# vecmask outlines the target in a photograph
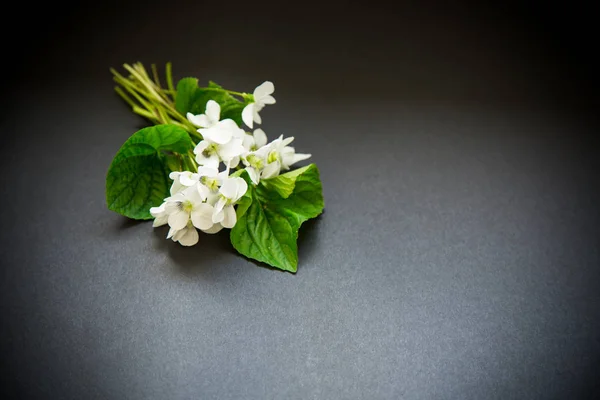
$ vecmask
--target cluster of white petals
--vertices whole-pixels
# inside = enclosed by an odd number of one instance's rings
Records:
[[[199,237],[197,229],[210,234],[219,232],[223,228],[232,228],[236,222],[236,215],[233,205],[244,195],[248,188],[245,180],[239,177],[230,177],[225,173],[209,167],[201,167],[196,174],[188,171],[171,173],[170,177],[173,181],[170,197],[166,198],[160,206],[151,208],[150,213],[155,218],[153,226],[157,227],[168,224],[170,228],[167,237],[185,246],[197,244]]]
[[[254,102],[247,105],[242,112],[242,116],[243,122],[252,130],[254,121],[259,124],[262,124],[262,119],[258,113],[263,109],[265,105],[271,105],[276,103],[275,99],[272,95],[274,92],[274,83],[267,81],[256,87],[253,93]]]
[[[221,107],[215,100],[208,100],[204,114],[195,115],[188,112],[187,119],[197,127],[202,139],[194,149],[195,161],[198,165],[197,171],[172,172],[169,176],[173,181],[169,196],[160,206],[149,209],[151,214],[155,219],[152,225],[156,227],[168,224],[170,228],[167,237],[185,246],[195,245],[199,239],[198,230],[211,234],[219,232],[222,228],[233,228],[237,220],[235,206],[249,188],[244,178],[229,176],[235,168],[244,168],[255,186],[261,180],[275,177],[295,163],[309,158],[310,154],[295,153],[295,149],[288,145],[294,140],[293,136],[284,139],[283,135],[269,143],[263,129],[255,129],[251,132],[247,132],[231,119],[221,119]],[[275,103],[273,83],[267,81],[257,87],[253,94],[254,102],[247,105],[242,111],[242,120],[249,128],[253,129],[253,123],[262,123],[259,113],[266,105]]]
[[[253,183],[258,184],[261,179],[269,179],[277,176],[283,171],[289,170],[291,165],[295,163],[310,158],[310,154],[295,153],[294,147],[288,146],[294,139],[293,137],[284,138],[282,134],[279,138],[254,150],[250,150],[243,154],[241,159]]]

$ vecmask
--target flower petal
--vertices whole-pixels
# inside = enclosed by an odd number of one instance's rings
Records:
[[[247,182],[242,178],[240,177],[234,177],[236,178],[232,178],[236,183],[236,193],[234,198],[232,198],[232,201],[236,201],[240,199],[246,192],[248,188]]]
[[[198,173],[193,173],[189,171],[183,171],[179,177],[179,179],[180,183],[185,186],[192,186],[198,183],[199,177]]]
[[[239,131],[240,129],[236,122],[233,120],[229,118],[228,118],[221,121],[220,120],[218,125],[220,129],[223,129],[232,132]],[[243,131],[242,129],[242,133],[244,133]]]
[[[242,119],[245,124],[250,128],[253,129],[253,125],[254,103],[251,103],[244,107],[242,111]]]
[[[261,128],[254,130],[253,135],[254,141],[257,148],[260,148],[264,146],[267,142],[267,138],[266,134]]]
[[[227,206],[223,209],[224,217],[222,222],[221,220],[221,225],[226,228],[233,228],[235,225],[237,220],[236,217],[236,213],[234,207],[231,205]]]
[[[168,223],[171,228],[178,230],[182,229],[186,226],[189,219],[189,214],[185,211],[181,210],[177,210],[169,215],[168,219]]]
[[[201,115],[200,115],[198,119],[199,123],[199,126],[203,128],[209,128],[215,124],[210,120],[210,118],[203,114]]]
[[[175,243],[176,242],[186,233],[185,231],[187,227],[179,230],[175,230],[173,236],[172,234],[172,239]]]
[[[221,196],[217,193],[219,192],[209,192],[207,196],[206,202],[211,205],[215,206],[218,201],[220,197]]]
[[[231,140],[232,134],[230,130],[226,129],[219,125],[220,123],[218,124],[206,129],[200,129],[198,130],[202,135],[204,139],[214,143],[221,144],[225,144]]]
[[[219,165],[220,160],[218,156],[219,155],[213,154],[208,157],[206,157],[201,153],[196,155],[196,162],[200,165],[215,169],[217,169]]]
[[[276,103],[276,99],[272,96],[270,95],[266,95],[268,96],[265,96],[260,99],[261,103],[268,105],[271,105]]]
[[[182,234],[178,237],[176,239],[181,245],[186,246],[190,246],[194,245],[198,243],[199,237],[198,231],[192,226],[188,226],[186,229],[182,230],[183,234]]]
[[[260,109],[257,108],[259,107],[255,107],[253,117],[255,123],[261,124],[262,123],[262,119],[259,114]]]
[[[241,157],[237,156],[233,158],[229,161],[227,168],[229,169],[234,168],[235,168],[239,165],[240,159],[240,158]]]
[[[219,222],[222,220],[222,216],[220,216],[216,217],[217,214],[221,214],[224,207],[225,207],[226,203],[226,199],[219,197],[219,198],[215,204],[214,207],[213,222]]]
[[[203,201],[207,199],[210,193],[210,189],[205,185],[201,183],[198,183],[197,187],[198,193],[199,191],[200,196]]]
[[[191,219],[193,224],[196,228],[204,230],[213,227],[213,222],[212,218],[214,209],[210,204],[202,203],[197,205],[191,213]]]
[[[159,227],[164,225],[167,224],[168,220],[168,215],[166,214],[164,215],[163,215],[154,219],[152,226],[155,227]]]
[[[215,223],[219,223],[223,220],[224,216],[224,213],[222,209],[221,210],[217,212],[215,207],[215,212],[213,213],[212,220]]]
[[[172,185],[170,189],[170,194],[173,195],[174,195],[182,191],[182,190],[186,188],[187,187],[183,185],[178,181],[180,180],[175,180]]]
[[[186,199],[187,200],[193,204],[194,206],[203,202],[203,198],[197,184],[193,186],[187,187],[183,192]]]
[[[274,145],[275,141],[261,147],[257,150],[254,153],[254,155],[265,160],[270,152],[275,146]]]
[[[260,179],[259,175],[256,169],[252,167],[249,166],[245,168],[253,183],[256,185],[259,183]]]
[[[209,100],[206,105],[205,113],[209,120],[213,123],[215,123],[219,121],[220,117],[220,106],[217,102],[213,100]]]
[[[220,146],[217,151],[222,160],[227,163],[232,160],[232,159],[241,155],[245,152],[245,147],[244,149],[243,143],[241,139],[234,138],[229,142]]]
[[[209,141],[203,140],[196,145],[196,146],[193,151],[195,155],[196,154],[200,154],[206,150],[211,143]],[[175,173],[176,172],[172,172],[171,175]],[[179,174],[179,172],[176,173]]]
[[[167,201],[167,203],[165,205],[165,213],[169,215],[176,212],[180,210],[179,205],[179,201],[173,200],[175,201]]]
[[[266,81],[257,87],[256,87],[253,93],[255,100],[264,98],[265,97],[274,93],[274,85],[271,81]]]
[[[232,206],[228,206],[223,209],[223,214],[224,212],[225,216],[221,222],[221,226],[222,224],[224,228],[232,228],[234,227],[236,222],[237,222],[237,218],[235,214],[235,210]]]
[[[178,234],[176,233],[180,231],[170,228],[169,230],[166,238],[168,239],[172,238],[175,234]]]
[[[262,179],[266,179],[278,176],[281,168],[280,162],[276,161],[275,162],[267,164],[267,165],[263,170],[261,175]]]
[[[289,145],[294,139],[294,137],[292,136],[290,137],[288,137],[282,140],[281,146],[284,147]]]
[[[165,213],[165,208],[166,204],[164,203],[163,202],[160,206],[156,207],[151,207],[149,211],[152,216],[156,218],[157,217],[161,215],[159,214]]]
[[[256,146],[254,137],[250,134],[245,134],[243,138],[243,143],[242,143],[246,151],[251,151],[254,146]]]
[[[155,218],[153,222],[153,227],[158,227],[164,225],[168,222],[168,214],[166,211],[166,204],[164,203],[158,207],[154,207],[150,208],[150,211],[151,215]]]
[[[232,199],[236,196],[238,183],[237,183],[236,178],[230,178],[225,180],[224,181],[219,191],[225,198]],[[241,179],[244,180],[241,178],[237,178],[237,179]]]
[[[194,125],[200,127],[207,127],[207,121],[208,123],[206,116],[203,114],[195,115],[191,113],[188,112],[186,116],[188,120],[189,121]]]
[[[218,173],[219,173],[218,169],[204,166],[202,166],[198,168],[198,175],[201,177],[208,177],[213,178],[217,177]]]
[[[295,153],[293,157],[293,160],[290,165],[295,163],[301,161],[305,160],[311,157],[311,154],[297,153]]]
[[[217,233],[223,229],[223,227],[220,223],[216,223],[210,228],[202,231],[208,234],[213,234]]]

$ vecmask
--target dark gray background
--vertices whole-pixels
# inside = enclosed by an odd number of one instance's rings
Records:
[[[597,179],[597,120],[594,114],[591,11],[570,4],[571,9],[506,4],[434,6],[408,4],[354,3],[187,2],[98,4],[71,8],[59,2],[37,7],[21,3],[12,18],[18,29],[3,27],[5,83],[0,124],[2,181],[1,229],[3,390],[16,399],[552,399],[598,397],[600,276]],[[326,207],[324,214],[300,230],[300,266],[296,275],[267,269],[235,254],[226,235],[202,236],[199,245],[187,249],[165,239],[166,228],[153,229],[150,223],[133,223],[106,209],[104,195],[105,172],[114,154],[129,135],[145,125],[114,93],[109,68],[135,62],[173,64],[176,78],[191,75],[245,92],[267,79],[275,82],[277,104],[263,111],[264,129],[270,137],[295,135],[297,151],[310,152],[321,171]]]

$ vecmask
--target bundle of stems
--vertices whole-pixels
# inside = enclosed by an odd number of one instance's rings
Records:
[[[197,128],[183,115],[176,110],[175,103],[176,90],[173,84],[171,63],[167,63],[165,67],[165,75],[166,87],[162,86],[156,65],[151,63],[151,77],[141,62],[131,64],[124,64],[123,67],[130,75],[124,76],[112,68],[110,70],[116,83],[115,90],[131,107],[134,113],[146,118],[154,124],[170,124],[178,126],[184,129],[197,141],[201,139],[201,135],[197,132]]]

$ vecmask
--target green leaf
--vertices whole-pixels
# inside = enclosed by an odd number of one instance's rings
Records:
[[[210,79],[208,86],[210,88],[214,88],[223,89],[223,87],[215,82],[211,80]]]
[[[106,180],[106,201],[109,209],[132,219],[151,219],[149,208],[160,205],[169,194],[170,181],[168,174],[179,165],[179,154],[184,154],[193,148],[193,144],[187,132],[183,129],[173,125],[157,125],[140,130],[131,136],[122,146],[115,156],[108,170]]]
[[[178,112],[185,116],[189,112],[196,114],[200,114],[204,113],[207,101],[210,100],[208,93],[202,91],[198,86],[198,79],[191,77],[181,78],[177,84],[175,99],[175,107]]]
[[[293,193],[295,186],[297,178],[306,172],[310,168],[315,164],[311,164],[302,168],[297,169],[278,176],[274,178],[263,180],[262,179],[261,184],[267,188],[268,190],[275,191],[284,199],[289,197]]]
[[[256,186],[252,185],[247,172],[241,175],[249,184],[249,189],[240,201],[237,207],[237,222],[230,234],[231,241],[235,249],[240,253],[250,258],[263,262],[280,269],[296,273],[298,261],[297,240],[299,228],[306,220],[316,217],[323,211],[324,203],[318,169],[314,163],[309,166],[281,175],[276,182],[274,178]]]
[[[229,118],[234,120],[240,126],[242,126],[242,120],[241,115],[243,108],[253,100],[251,95],[245,95],[243,101],[241,101],[229,93],[219,85],[212,81],[209,81],[208,87],[198,87],[198,79],[189,77],[180,80],[177,85],[177,92],[175,98],[175,109],[183,115],[185,115],[189,112],[196,115],[205,113],[206,104],[209,100],[213,100],[220,104],[221,110],[220,120]]]

